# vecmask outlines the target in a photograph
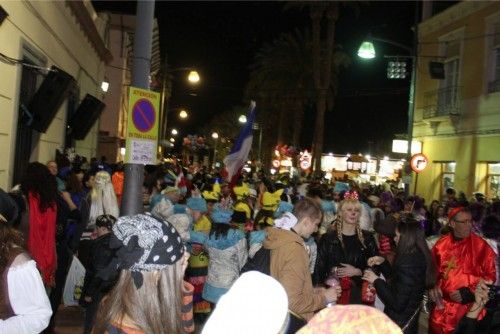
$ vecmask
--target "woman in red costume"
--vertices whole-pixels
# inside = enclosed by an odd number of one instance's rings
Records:
[[[55,177],[51,174],[46,166],[37,162],[33,162],[28,165],[23,179],[21,183],[21,188],[24,199],[25,197],[27,212],[21,217],[20,230],[24,235],[27,242],[27,248],[30,254],[35,261],[40,272],[45,286],[48,287],[54,287],[55,283],[56,257],[55,239],[56,235],[57,199],[57,185]]]

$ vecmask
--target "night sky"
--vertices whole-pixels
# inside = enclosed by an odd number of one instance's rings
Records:
[[[159,24],[162,56],[167,53],[169,65],[173,68],[192,66],[198,68],[202,79],[201,85],[193,91],[178,72],[175,76],[172,97],[169,103],[171,107],[185,107],[191,111],[190,121],[181,124],[175,117],[169,117],[170,126],[175,125],[183,129],[184,134],[192,134],[215,114],[243,103],[244,90],[249,74],[249,67],[255,54],[266,42],[270,42],[282,33],[291,32],[294,28],[311,27],[307,10],[292,9],[283,11],[284,2],[170,2],[162,1],[156,3],[156,15]],[[409,78],[401,80],[386,80],[386,60],[382,55],[403,55],[406,51],[383,44],[375,44],[379,58],[369,61],[358,59],[356,53],[360,43],[369,34],[411,46],[415,2],[371,2],[360,6],[358,15],[351,8],[343,8],[337,25],[336,40],[352,58],[352,65],[342,72],[339,81],[339,92],[334,110],[327,115],[326,122],[324,151],[342,154],[346,152],[380,154],[389,153],[391,141],[396,133],[406,133]],[[135,2],[93,2],[97,10],[120,11],[131,14],[135,13]],[[302,139],[304,148],[310,147],[314,117],[310,112],[304,124],[306,132]]]

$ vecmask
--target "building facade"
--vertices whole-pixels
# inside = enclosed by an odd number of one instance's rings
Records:
[[[429,165],[413,182],[412,189],[429,201],[442,198],[446,188],[454,188],[457,192],[463,191],[468,198],[475,192],[480,192],[491,198],[499,197],[500,169],[500,2],[492,1],[465,1],[454,5],[420,23],[418,30],[418,60],[413,133],[415,138],[422,142],[422,152],[428,157]],[[444,70],[444,78],[438,73],[440,65]],[[438,69],[431,74],[430,67],[436,68],[436,64]]]
[[[0,83],[0,108],[2,116],[0,123],[0,151],[3,157],[0,161],[0,187],[7,189],[18,182],[27,163],[33,161],[45,162],[55,157],[55,150],[73,146],[76,153],[89,158],[97,155],[98,125],[94,125],[83,140],[73,141],[67,136],[67,126],[69,118],[87,93],[102,100],[101,82],[104,78],[106,64],[112,57],[106,45],[104,36],[107,31],[107,23],[97,16],[89,0],[83,1],[3,1],[0,5],[7,16],[0,25],[0,71],[2,79]],[[47,68],[55,66],[71,76],[74,80],[70,90],[45,132],[34,131],[24,120],[29,113],[26,107],[48,74]]]

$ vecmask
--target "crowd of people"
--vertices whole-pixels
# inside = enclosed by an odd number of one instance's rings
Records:
[[[146,166],[143,188],[144,213],[120,217],[119,209],[123,191],[124,172],[121,165],[108,165],[104,159],[76,159],[71,162],[64,156],[57,161],[29,163],[21,183],[7,192],[0,190],[0,267],[2,282],[0,293],[0,333],[52,333],[71,264],[76,256],[86,270],[79,304],[85,308],[84,333],[191,333],[196,332],[208,333],[418,333],[420,313],[429,313],[429,333],[496,333],[500,331],[497,288],[499,281],[498,242],[500,238],[500,201],[489,202],[480,194],[463,195],[448,188],[444,198],[426,205],[424,199],[415,195],[406,197],[404,192],[388,184],[376,186],[359,184],[346,180],[332,182],[319,178],[291,178],[259,172],[244,172],[235,183],[227,183],[220,171],[197,166],[183,167],[175,161],[156,166]]]

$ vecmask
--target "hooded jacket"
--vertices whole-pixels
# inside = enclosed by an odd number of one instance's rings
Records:
[[[314,312],[326,306],[326,300],[324,296],[321,292],[315,292],[313,288],[309,266],[309,259],[303,239],[293,231],[284,230],[272,228],[267,228],[267,236],[263,243],[263,247],[271,250],[270,268],[271,276],[280,282],[284,288],[287,294],[289,302],[289,309],[295,314],[307,320],[311,319]]]
[[[220,297],[228,291],[231,286],[238,277],[241,269],[246,262],[248,253],[246,239],[244,233],[238,230],[230,229],[225,237],[221,237],[217,238],[213,235],[208,236],[204,233],[191,231],[190,234],[191,239],[190,242],[203,244],[208,253],[210,258],[208,268],[207,280],[204,286],[203,294],[203,298],[213,303],[217,303]]]

